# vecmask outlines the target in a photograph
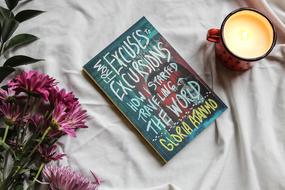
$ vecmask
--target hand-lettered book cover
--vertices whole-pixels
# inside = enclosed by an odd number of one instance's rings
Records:
[[[117,107],[127,118],[145,139],[146,139],[165,161],[169,161],[176,154],[191,141],[223,112],[227,107],[165,39],[144,16],[141,19],[85,65],[83,69]]]

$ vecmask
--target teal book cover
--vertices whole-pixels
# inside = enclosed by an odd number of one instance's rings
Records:
[[[131,123],[161,157],[166,162],[172,158],[201,132],[211,124],[227,107],[222,101],[207,85],[154,27],[144,16],[137,22],[85,65],[84,64],[83,70],[96,84]]]

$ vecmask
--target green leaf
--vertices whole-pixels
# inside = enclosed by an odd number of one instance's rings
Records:
[[[19,1],[20,0],[5,0],[7,7],[11,10],[16,7]]]
[[[4,142],[2,141],[4,140],[0,139],[0,146],[4,148],[5,150],[9,150],[10,148],[11,147]]]
[[[9,75],[13,72],[15,71],[15,69],[10,67],[0,67],[0,82],[1,82]]]
[[[18,22],[22,22],[32,18],[39,15],[40,14],[44,12],[45,11],[35,10],[24,10],[16,14],[15,18]]]
[[[0,147],[2,147],[6,150],[10,152],[14,157],[15,159],[16,157],[16,155],[14,151],[9,145],[2,141],[2,139],[0,139]]]
[[[26,169],[24,168],[20,170],[19,173],[19,174],[23,174],[31,170],[27,168]]]
[[[14,19],[10,18],[4,18],[2,28],[2,35],[1,35],[3,43],[4,42],[6,42],[15,31],[17,28],[19,24],[19,22]]]
[[[14,16],[13,12],[12,12],[9,10],[1,6],[0,7],[0,18],[4,19],[5,18],[13,18]]]
[[[30,34],[20,34],[15,36],[6,43],[4,48],[4,52],[11,48],[14,48],[20,46],[36,41],[39,38],[35,36]]]
[[[14,67],[18,66],[25,65],[33,63],[44,60],[42,59],[35,59],[27,56],[21,55],[16,55],[18,56],[14,56],[10,58],[5,61],[4,66],[5,67],[9,66],[10,67]]]
[[[2,31],[4,26],[4,22],[5,20],[11,18],[9,19],[14,19],[14,15],[13,12],[12,12],[9,10],[1,6],[0,7],[0,34],[1,36],[3,32]]]

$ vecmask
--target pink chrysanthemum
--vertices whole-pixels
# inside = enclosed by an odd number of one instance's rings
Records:
[[[79,128],[87,128],[86,124],[85,126],[85,121],[87,117],[86,111],[82,109],[80,104],[76,104],[71,107],[72,108],[67,109],[67,106],[62,103],[60,103],[56,105],[54,110],[52,114],[52,126],[55,126],[59,131],[63,131],[64,132],[70,136],[75,137],[76,135],[75,130]]]
[[[0,106],[0,115],[4,116],[4,120],[7,125],[14,125],[18,120],[21,115],[21,114],[19,106],[11,103],[2,103]]]
[[[6,90],[5,90],[1,88],[0,89],[0,101],[8,101],[8,100],[13,98],[15,96],[15,92],[9,88]]]
[[[27,123],[34,127],[39,127],[44,125],[45,124],[45,120],[43,115],[37,114],[33,114],[35,115],[28,115],[26,116],[28,117],[24,118],[26,123]]]
[[[56,88],[53,88],[50,94],[49,101],[54,105],[58,105],[56,104],[62,103],[68,108],[66,109],[70,109],[73,105],[78,104],[79,104],[78,99],[76,98],[72,92],[68,92],[64,89],[59,89],[58,87],[54,87]]]
[[[53,160],[55,161],[57,160],[61,160],[65,155],[66,154],[61,154],[57,152],[57,147],[54,143],[52,146],[42,145],[40,146],[38,150],[45,162],[49,162]]]
[[[96,181],[92,181],[86,177],[81,175],[70,168],[68,167],[60,167],[46,166],[43,171],[43,177],[49,184],[51,189],[54,190],[97,190],[99,185],[100,185],[100,180],[94,175]]]
[[[21,92],[25,92],[29,94],[35,94],[41,96],[44,100],[48,100],[49,94],[50,94],[50,90],[56,85],[55,80],[47,75],[44,74],[37,71],[30,71],[28,72],[23,72],[17,76],[12,80],[8,83],[8,86],[16,92],[17,94]]]

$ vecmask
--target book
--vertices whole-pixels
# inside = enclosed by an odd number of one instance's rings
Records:
[[[83,66],[83,70],[96,84],[131,123],[161,157],[166,162],[172,158],[201,132],[211,124],[227,107],[222,101],[207,85],[156,29],[145,17],[143,17],[138,21],[85,65]]]

